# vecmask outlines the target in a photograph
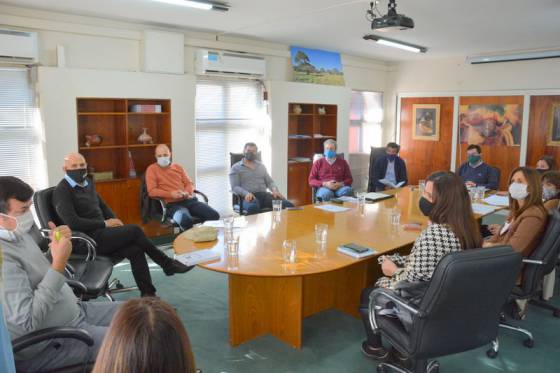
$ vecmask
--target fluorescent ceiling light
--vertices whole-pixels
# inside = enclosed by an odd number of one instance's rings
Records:
[[[467,62],[471,64],[482,64],[486,63],[507,62],[515,61],[532,60],[544,59],[551,58],[560,58],[560,50],[547,50],[543,51],[522,52],[510,54],[497,55],[475,56],[467,56]]]
[[[209,10],[228,11],[229,7],[227,4],[210,2],[210,1],[183,0],[151,0],[154,1],[174,5],[187,7],[204,10]]]
[[[425,53],[428,48],[424,47],[395,40],[371,34],[363,36],[363,40],[370,40],[375,41],[380,44],[393,47],[412,52],[417,53]]]

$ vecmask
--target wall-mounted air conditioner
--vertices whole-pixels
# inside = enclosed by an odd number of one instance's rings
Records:
[[[260,56],[236,52],[208,50],[204,49],[199,49],[196,54],[195,61],[195,72],[199,75],[230,75],[243,77],[264,78],[266,71],[266,62],[264,58]]]
[[[34,64],[38,62],[38,53],[37,34],[38,33],[5,29],[0,29],[0,62],[4,62],[22,64]]]

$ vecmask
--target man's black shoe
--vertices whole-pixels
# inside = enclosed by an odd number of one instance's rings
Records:
[[[182,263],[175,259],[172,259],[171,261],[162,268],[164,272],[167,276],[171,276],[176,273],[184,273],[189,271],[195,267],[193,266],[188,266]]]

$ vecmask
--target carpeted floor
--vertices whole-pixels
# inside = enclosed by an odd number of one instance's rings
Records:
[[[205,373],[240,372],[244,373],[307,372],[327,373],[356,372],[375,372],[375,363],[361,355],[360,344],[364,337],[361,321],[335,310],[322,312],[306,319],[304,323],[304,346],[302,350],[294,350],[271,336],[264,336],[232,349],[228,343],[228,318],[227,279],[225,275],[197,268],[186,274],[166,277],[158,267],[151,264],[152,276],[160,297],[173,305],[180,315],[189,333],[197,365]],[[554,318],[550,312],[531,306],[527,320],[518,323],[534,332],[535,346],[532,350],[522,346],[522,335],[507,331],[500,331],[500,355],[494,360],[485,357],[485,348],[437,359],[441,364],[440,372],[456,373],[465,372],[532,372],[547,373],[560,372],[560,319]],[[124,263],[115,269],[114,275],[119,278],[127,285],[133,284],[128,264]],[[134,292],[117,295],[118,300],[124,300],[139,295]],[[557,286],[553,303],[560,305]]]

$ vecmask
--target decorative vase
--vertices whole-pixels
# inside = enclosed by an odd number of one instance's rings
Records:
[[[101,144],[103,140],[102,136],[101,136],[97,134],[94,134],[90,135],[85,135],[85,145],[86,147],[97,146]]]
[[[295,105],[293,109],[294,114],[297,114],[298,115],[302,113],[302,109],[300,105]]]
[[[152,144],[153,142],[153,138],[147,132],[147,128],[143,128],[143,132],[138,138],[138,142],[142,144]]]
[[[319,107],[318,110],[318,114],[323,115],[327,114],[326,113],[326,111],[325,107]]]

